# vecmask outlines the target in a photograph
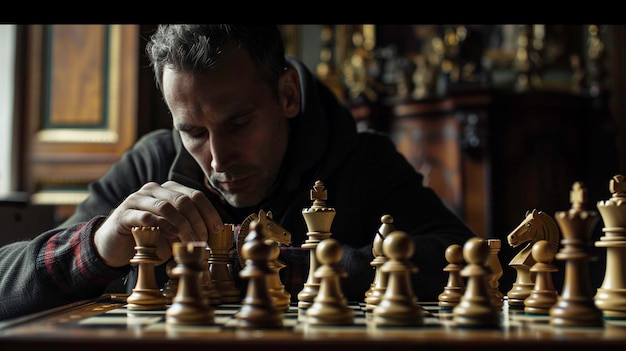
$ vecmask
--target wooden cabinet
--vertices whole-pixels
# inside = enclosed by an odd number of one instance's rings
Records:
[[[391,133],[398,148],[418,170],[424,174],[426,185],[431,186],[470,226],[479,236],[502,239],[503,244],[499,255],[503,266],[507,266],[516,251],[506,244],[506,237],[523,219],[527,210],[538,209],[553,216],[558,211],[567,211],[570,207],[570,191],[574,182],[582,181],[588,189],[587,209],[596,210],[597,201],[609,199],[608,183],[612,176],[619,173],[619,160],[616,143],[616,125],[606,109],[605,97],[593,97],[567,93],[533,91],[522,93],[495,91],[451,95],[439,99],[389,102],[392,113]],[[499,284],[507,292],[515,277],[513,271],[507,268]],[[601,222],[596,228],[592,241],[598,240],[602,233]]]
[[[18,71],[18,80],[23,85],[17,89],[16,119],[22,123],[21,167],[21,189],[32,194],[32,202],[43,204],[67,205],[70,209],[84,198],[87,184],[101,176],[136,139],[138,61],[139,30],[137,25],[19,25],[20,42],[23,46],[18,49],[18,60],[22,65]]]

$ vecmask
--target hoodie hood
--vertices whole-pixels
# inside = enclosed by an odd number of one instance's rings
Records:
[[[341,166],[342,162],[355,146],[357,134],[356,124],[348,109],[339,101],[332,91],[319,81],[303,63],[292,57],[287,57],[287,63],[296,69],[300,80],[301,98],[301,106],[299,115],[290,119],[290,132],[288,146],[275,187],[270,198],[253,208],[236,210],[231,208],[222,201],[227,211],[233,214],[233,210],[244,213],[256,212],[257,208],[271,208],[278,212],[286,209],[296,195],[300,196],[303,188],[310,188],[316,180],[324,180],[331,176],[334,170]],[[177,151],[177,155],[170,169],[169,178],[199,189],[205,189],[203,171],[182,145],[178,131],[172,130],[174,142]],[[212,191],[204,191],[210,196],[217,196]]]
[[[317,79],[303,63],[292,57],[287,57],[287,62],[297,70],[300,79],[301,95],[301,110],[300,115],[292,119],[289,146],[283,166],[283,173],[285,169],[289,169],[289,174],[285,174],[281,177],[283,182],[281,188],[288,192],[302,188],[300,183],[304,180],[311,186],[317,180],[329,177],[356,145],[357,130],[355,121],[347,108],[337,98],[332,91]]]

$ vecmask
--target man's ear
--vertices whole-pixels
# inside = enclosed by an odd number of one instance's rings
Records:
[[[297,71],[293,67],[289,67],[279,77],[278,87],[279,101],[287,117],[292,118],[296,116],[300,113],[301,98],[301,94],[299,78]]]

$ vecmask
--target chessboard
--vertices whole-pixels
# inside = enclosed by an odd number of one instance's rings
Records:
[[[530,315],[509,309],[505,301],[500,317],[500,326],[491,328],[460,328],[455,326],[450,311],[441,309],[436,302],[425,302],[419,303],[424,313],[424,322],[421,326],[403,327],[375,327],[371,322],[371,314],[363,303],[348,303],[354,311],[354,324],[335,326],[318,326],[308,325],[297,305],[292,303],[283,313],[283,325],[278,328],[264,328],[242,329],[238,325],[236,316],[242,306],[238,304],[221,304],[214,308],[214,322],[208,325],[168,325],[165,316],[166,310],[139,311],[129,310],[126,301],[128,295],[104,295],[97,299],[75,303],[38,314],[0,323],[0,349],[4,351],[39,348],[43,350],[105,349],[116,350],[182,350],[200,347],[207,350],[221,350],[229,348],[259,350],[305,350],[338,349],[345,347],[368,350],[472,349],[476,350],[491,349],[523,350],[560,349],[598,347],[604,350],[623,346],[626,342],[626,321],[606,321],[604,326],[599,328],[558,328],[549,325],[547,317]]]

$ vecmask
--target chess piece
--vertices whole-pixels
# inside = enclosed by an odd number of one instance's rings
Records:
[[[491,273],[490,268],[486,265],[490,252],[488,244],[486,240],[478,237],[472,237],[463,245],[463,255],[467,265],[461,270],[461,275],[467,278],[466,290],[460,301],[453,309],[453,322],[457,327],[466,328],[485,328],[498,327],[500,322],[500,309],[493,306],[492,301],[492,296],[487,280]]]
[[[372,282],[371,287],[366,294],[365,298],[366,308],[366,312],[371,312],[380,301],[385,292],[387,283],[387,274],[383,272],[380,268],[387,260],[382,249],[384,239],[391,232],[395,231],[395,227],[393,225],[393,217],[389,214],[381,216],[381,225],[374,237],[372,248],[372,252],[374,257],[370,264],[374,267],[375,271],[374,281]]]
[[[535,284],[530,294],[524,301],[524,312],[528,314],[545,315],[549,315],[549,309],[557,302],[558,294],[554,286],[552,274],[558,270],[552,263],[555,253],[550,246],[550,242],[546,240],[539,240],[533,245],[532,252],[533,257],[536,262],[530,269],[530,272],[535,274]]]
[[[208,246],[210,249],[210,253],[208,261],[209,265],[209,270],[214,284],[220,295],[220,303],[239,303],[241,300],[241,290],[237,288],[230,270],[230,261],[235,257],[234,244],[234,225],[225,223],[224,228],[221,232],[216,232],[210,233],[208,240]]]
[[[622,320],[626,319],[626,183],[624,175],[615,175],[610,182],[611,199],[598,202],[597,207],[602,217],[604,224],[603,232],[606,234],[594,243],[596,247],[606,248],[606,267],[604,279],[594,298],[596,306],[602,311],[605,319],[617,319]]]
[[[287,310],[289,307],[291,299],[291,294],[285,290],[285,288],[280,279],[280,275],[279,274],[280,270],[286,266],[283,262],[278,259],[280,252],[279,242],[271,240],[266,241],[271,247],[271,253],[269,265],[272,271],[268,278],[268,287],[272,298],[277,309],[282,310]]]
[[[310,198],[313,202],[312,206],[302,210],[302,214],[306,223],[308,230],[306,234],[308,238],[301,247],[310,251],[310,259],[308,276],[303,288],[297,295],[298,301],[298,308],[301,316],[305,315],[306,311],[312,304],[318,292],[320,283],[318,278],[316,278],[314,273],[319,266],[316,255],[316,246],[323,240],[331,237],[331,226],[336,213],[335,209],[326,206],[327,192],[322,181],[317,180],[310,193]]]
[[[414,243],[411,237],[404,232],[400,231],[395,231],[388,234],[383,243],[383,253],[388,259],[380,269],[384,272],[388,274],[388,279],[386,291],[381,300],[372,312],[374,325],[377,327],[391,327],[400,326],[402,327],[423,325],[424,321],[423,312],[412,289],[410,274],[417,272],[417,268],[413,266],[410,260],[414,252]]]
[[[460,273],[463,267],[463,256],[462,247],[457,244],[452,244],[445,250],[445,257],[449,264],[442,270],[448,273],[448,280],[443,292],[438,295],[438,306],[443,310],[452,310],[452,308],[458,304],[466,288],[463,278]]]
[[[204,268],[203,267],[206,261],[206,242],[202,241],[185,242],[176,242],[172,244],[172,252],[177,264],[171,271],[171,274],[178,279],[178,287],[177,292],[170,307],[166,311],[166,323],[169,325],[209,325],[214,324],[214,309],[209,303],[208,299],[204,296],[201,282]]]
[[[532,256],[532,246],[538,240],[544,239],[550,241],[555,252],[558,248],[560,236],[559,229],[553,218],[545,212],[534,209],[531,211],[527,211],[524,219],[507,237],[507,241],[511,247],[518,247],[525,243],[527,243],[509,263],[509,266],[515,269],[517,275],[512,287],[507,293],[509,308],[514,309],[523,310],[524,306],[524,300],[527,298],[534,287],[534,274],[531,274],[530,268],[536,263]]]
[[[178,279],[171,275],[171,270],[176,266],[176,262],[173,257],[166,263],[166,273],[169,278],[168,280],[161,289],[161,293],[166,297],[167,304],[171,304],[177,292],[178,283]]]
[[[556,212],[555,217],[563,233],[562,248],[556,255],[555,259],[565,261],[565,273],[561,297],[557,298],[557,303],[549,309],[550,325],[562,327],[603,327],[603,320],[601,311],[594,304],[588,263],[590,258],[588,250],[591,233],[599,219],[598,212],[585,210],[586,196],[586,189],[581,182],[575,182],[570,193],[570,199],[572,206],[568,211]]]
[[[490,254],[487,263],[491,271],[491,274],[488,279],[488,283],[490,287],[490,291],[492,295],[492,302],[495,307],[501,308],[503,305],[503,300],[504,296],[499,289],[499,280],[503,274],[503,270],[498,257],[498,254],[501,248],[501,240],[492,238],[486,240],[490,249]]]
[[[258,213],[253,213],[246,217],[239,227],[239,229],[236,240],[238,256],[241,267],[245,266],[245,261],[241,254],[241,248],[245,242],[247,236],[250,230],[250,223],[254,220],[260,223],[264,229],[262,230],[266,240],[272,240],[287,246],[291,244],[291,233],[277,222],[273,218],[273,214],[271,211],[267,211],[260,209]]]
[[[167,299],[161,292],[157,285],[154,268],[160,260],[156,252],[157,248],[156,244],[161,232],[158,227],[132,227],[131,232],[136,244],[135,249],[136,253],[129,263],[138,265],[138,274],[136,286],[132,289],[132,293],[127,298],[128,310],[158,310],[166,308]]]
[[[209,304],[215,306],[221,304],[221,294],[218,290],[212,278],[210,270],[210,263],[211,249],[206,245],[204,255],[202,261],[202,267],[201,284],[203,295]]]
[[[242,278],[248,280],[246,295],[242,301],[242,306],[236,316],[238,321],[238,327],[242,329],[273,328],[278,328],[282,327],[282,319],[283,313],[275,305],[269,291],[268,282],[268,277],[274,272],[269,264],[272,254],[272,249],[265,239],[262,232],[263,228],[261,224],[254,219],[250,224],[250,231],[244,243],[241,247],[241,254],[245,261],[245,266],[239,273]]]
[[[319,293],[315,296],[313,304],[306,311],[306,321],[308,325],[349,325],[354,324],[354,312],[348,305],[347,301],[342,292],[340,283],[340,279],[347,276],[339,265],[341,259],[343,254],[343,250],[339,242],[332,238],[328,238],[320,242],[316,249],[316,255],[320,265],[314,273],[316,278],[320,279]]]

